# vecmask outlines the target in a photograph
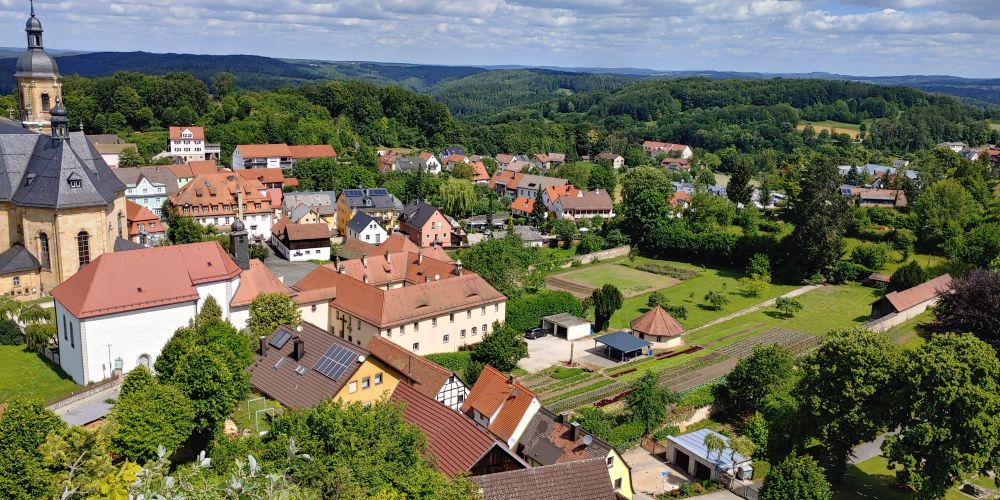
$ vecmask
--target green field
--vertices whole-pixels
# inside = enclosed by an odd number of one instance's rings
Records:
[[[0,346],[0,357],[3,361],[0,365],[0,402],[6,401],[13,397],[20,396],[36,399],[45,402],[63,396],[81,388],[56,366],[51,364],[35,353],[26,351],[23,346]]]
[[[642,258],[637,258],[635,263],[658,262],[681,268],[700,272],[699,276],[681,282],[661,291],[670,305],[686,306],[688,318],[680,321],[687,330],[791,291],[798,287],[790,285],[771,285],[768,290],[758,297],[747,297],[740,293],[737,282],[742,275],[741,270],[707,268],[680,262],[664,261]],[[615,329],[628,328],[631,321],[648,310],[647,302],[649,293],[625,299],[622,308],[613,315],[610,322],[610,328]],[[710,290],[725,293],[730,300],[730,304],[717,311],[704,307],[704,297]]]
[[[728,331],[735,331],[764,324],[755,330],[762,331],[778,327],[814,334],[823,335],[834,329],[859,326],[868,321],[872,304],[880,295],[880,290],[853,284],[827,286],[811,291],[796,298],[804,308],[791,318],[786,318],[777,313],[772,306],[719,324],[705,330],[693,333],[685,339],[690,345],[705,342],[707,337],[715,336]]]
[[[895,481],[894,472],[888,469],[885,457],[878,456],[856,465],[848,465],[846,476],[842,484],[835,488],[834,500],[876,499],[881,500],[913,500],[916,496],[898,490],[893,486]],[[970,481],[996,494],[998,489],[991,478],[977,477]],[[945,500],[957,500],[972,498],[957,491],[958,484],[946,493]]]
[[[616,264],[601,264],[594,266],[569,271],[555,276],[560,279],[565,280],[595,289],[601,287],[605,284],[613,284],[626,296],[634,295],[638,293],[648,293],[674,285],[679,281],[670,277],[651,273]]]

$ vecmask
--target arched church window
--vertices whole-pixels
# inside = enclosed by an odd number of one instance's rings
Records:
[[[48,237],[46,233],[42,232],[43,233],[39,233],[39,254],[42,268],[47,269],[51,268],[50,262],[50,258],[49,241]]]
[[[41,97],[42,111],[47,113],[50,109],[50,98],[48,92],[42,92]]]
[[[87,265],[90,261],[89,238],[89,234],[85,231],[80,231],[76,237],[78,246],[78,254],[80,267]]]

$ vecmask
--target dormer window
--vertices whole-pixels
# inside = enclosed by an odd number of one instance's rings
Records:
[[[72,173],[67,179],[68,184],[70,188],[82,188],[82,178],[77,175],[78,174]]]

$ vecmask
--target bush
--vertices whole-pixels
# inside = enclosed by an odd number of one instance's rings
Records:
[[[889,252],[886,245],[866,242],[854,248],[851,254],[851,261],[867,268],[874,270],[878,270],[884,268],[889,261]]]
[[[681,320],[686,320],[688,316],[686,306],[680,305],[671,305],[667,304],[662,306],[668,313],[676,319]]]
[[[626,423],[613,428],[609,432],[606,441],[617,449],[631,449],[636,445],[644,434],[645,428],[644,423],[635,421]]]
[[[729,304],[730,300],[727,296],[719,292],[713,291],[707,293],[704,297],[705,302],[709,304],[711,308],[717,311]]]
[[[862,265],[853,262],[845,261],[838,261],[829,272],[828,277],[828,281],[832,284],[841,284],[850,281],[861,281],[871,274],[872,270]]]
[[[668,437],[673,436],[679,435],[680,433],[679,427],[675,426],[668,426],[661,429],[653,435],[653,439],[657,441],[665,441]]]
[[[254,244],[249,246],[249,258],[253,259],[257,259],[263,262],[269,255],[269,250],[265,245],[261,244]]]
[[[0,345],[20,345],[24,343],[24,334],[19,325],[15,322],[11,320],[2,320],[0,323]]]
[[[506,323],[512,328],[520,332],[539,326],[543,317],[565,312],[581,318],[584,314],[583,308],[579,300],[569,293],[562,291],[545,291],[532,295],[523,295],[508,302],[506,308]]]
[[[577,247],[576,254],[581,255],[602,251],[607,248],[607,244],[604,238],[596,234],[590,233],[586,233],[581,239]]]
[[[635,269],[656,274],[668,276],[680,280],[685,280],[697,277],[701,273],[661,263],[644,263],[634,266]]]
[[[667,304],[667,300],[663,294],[657,291],[650,294],[647,300],[647,307],[654,308],[658,306],[664,306]]]
[[[911,261],[902,266],[893,273],[890,279],[890,291],[900,291],[905,290],[926,282],[929,278],[928,273],[915,261]]]
[[[745,274],[750,277],[754,277],[755,276],[766,282],[771,282],[771,264],[768,255],[760,253],[757,253],[752,256],[746,268]]]

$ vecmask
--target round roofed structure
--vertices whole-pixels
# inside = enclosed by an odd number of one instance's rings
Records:
[[[637,318],[631,321],[630,326],[633,335],[648,341],[666,344],[666,347],[678,346],[683,344],[684,327],[664,309],[660,306],[656,306]]]

